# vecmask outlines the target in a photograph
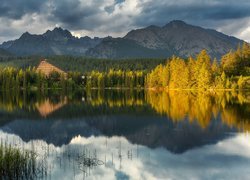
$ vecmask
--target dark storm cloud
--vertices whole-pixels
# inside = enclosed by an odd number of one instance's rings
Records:
[[[211,7],[210,11],[207,12],[203,14],[204,19],[217,20],[235,19],[241,18],[248,17],[250,16],[250,12],[249,10],[250,6],[246,7],[247,6],[235,6],[233,7],[229,5],[224,5],[226,6]]]
[[[223,21],[241,19],[241,18],[250,17],[250,2],[241,0],[237,1],[202,0],[191,1],[183,0],[172,0],[168,1],[156,0],[136,0],[133,2],[137,2],[137,8],[140,8],[141,12],[135,15],[127,16],[130,20],[130,24],[134,27],[141,27],[151,25],[163,25],[172,20],[177,19],[183,20],[196,25],[204,26],[213,28],[217,28]],[[104,1],[91,1],[91,3],[82,3],[84,2],[79,0],[73,1],[65,0],[61,1],[57,0],[52,0],[53,4],[50,19],[52,21],[57,21],[65,27],[77,30],[83,29],[88,30],[93,30],[101,26],[107,26],[103,29],[109,29],[110,24],[115,23],[115,21],[123,21],[126,25],[127,21],[121,9],[120,14],[113,14],[116,7],[125,3],[125,0],[114,0],[113,3],[103,7]],[[125,28],[122,26],[117,26],[115,31],[121,31]],[[111,25],[111,33],[115,28]]]
[[[124,23],[125,19],[129,16],[126,13],[126,7],[121,8],[117,7],[126,2],[124,0],[95,0],[91,1],[81,0],[77,0],[73,2],[69,0],[53,0],[50,7],[51,11],[49,17],[48,15],[49,20],[53,22],[57,22],[59,25],[72,30],[85,30],[92,31],[97,29],[102,30],[107,34],[114,32],[120,32],[124,29],[124,25],[128,26],[128,23]],[[119,8],[115,14],[115,8]],[[133,17],[129,20],[133,22]],[[134,11],[134,9],[131,10]]]
[[[28,30],[32,25],[32,31],[37,32],[41,32],[39,30],[58,25],[73,31],[85,31],[93,34],[97,32],[108,35],[119,34],[123,35],[129,30],[150,25],[164,25],[170,21],[176,19],[182,20],[192,24],[209,28],[224,30],[231,35],[236,35],[241,33],[245,28],[245,34],[249,32],[250,22],[250,0],[239,0],[235,1],[231,0],[0,0],[0,24],[1,22],[0,32],[3,40],[3,35],[6,30],[3,26],[9,26],[9,28],[17,29],[16,32],[22,32]],[[41,25],[40,21],[44,22]]]
[[[237,1],[232,2],[220,1],[201,1],[196,3],[192,2],[183,4],[179,3],[170,3],[166,2],[158,3],[150,1],[140,4],[143,10],[140,17],[136,17],[135,23],[141,25],[148,25],[154,23],[159,25],[170,21],[174,19],[179,19],[194,23],[195,24],[202,25],[210,21],[210,23],[215,24],[220,21],[227,20],[231,20],[243,18],[250,17],[250,2],[245,1]],[[147,21],[144,20],[147,19]]]
[[[51,21],[57,21],[69,27],[81,29],[83,26],[87,27],[92,26],[92,24],[88,24],[88,25],[84,23],[91,15],[95,15],[99,13],[98,7],[93,6],[93,4],[88,5],[86,2],[86,4],[82,4],[79,0],[72,1],[66,0],[54,0],[53,2],[52,9],[50,17],[49,17]]]
[[[19,19],[24,15],[35,12],[37,13],[41,11],[39,10],[42,8],[45,1],[43,0],[0,0],[0,17],[4,17],[12,19]]]

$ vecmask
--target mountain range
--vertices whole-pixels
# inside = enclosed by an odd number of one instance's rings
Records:
[[[75,37],[67,30],[61,28],[56,27],[55,29],[51,31],[49,30],[43,34],[39,35],[33,35],[27,32],[21,35],[21,36],[18,40],[4,42],[0,47],[1,48],[6,50],[14,54],[19,56],[36,55],[76,55],[76,56],[80,55],[84,55],[86,51],[90,48],[94,47],[101,42],[102,38],[91,38],[87,36],[79,38]]]
[[[87,36],[79,38],[74,36],[67,30],[58,27],[51,31],[49,29],[46,33],[39,35],[33,35],[27,32],[21,35],[19,39],[5,42],[0,45],[1,49],[12,54],[20,56],[37,55],[66,55],[85,56],[99,58],[113,58],[111,59],[120,58],[165,58],[174,55],[184,57],[193,56],[198,53],[203,49],[207,50],[209,54],[213,57],[219,58],[232,49],[236,49],[239,44],[243,43],[243,41],[234,37],[226,35],[220,32],[213,30],[191,25],[179,20],[174,20],[161,27],[152,25],[145,28],[133,30],[127,33],[124,37],[116,38],[111,37],[101,38],[95,37],[94,39]]]

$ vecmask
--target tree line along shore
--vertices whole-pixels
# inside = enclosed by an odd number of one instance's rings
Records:
[[[148,65],[143,65],[143,60],[133,66],[133,62],[137,60],[124,61],[127,68],[119,68],[116,61],[113,68],[109,63],[109,69],[97,70],[96,69],[82,72],[80,71],[68,71],[67,74],[59,73],[55,71],[47,75],[37,71],[36,67],[18,68],[9,66],[7,67],[0,68],[0,90],[7,90],[12,89],[21,90],[37,90],[56,89],[75,90],[73,89],[90,88],[143,88],[159,90],[166,89],[188,89],[203,90],[220,89],[225,90],[250,89],[250,44],[244,43],[235,51],[231,51],[222,56],[221,60],[211,59],[206,50],[202,50],[196,57],[190,57],[186,59],[174,56],[166,61],[158,60],[159,65],[152,63],[152,64],[153,68]],[[149,60],[145,60],[145,63],[151,63]]]

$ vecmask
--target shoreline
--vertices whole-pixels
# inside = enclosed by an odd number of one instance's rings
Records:
[[[131,88],[127,87],[110,87],[100,88],[96,87],[88,88],[87,87],[79,88],[74,89],[54,88],[38,89],[37,87],[33,87],[29,88],[25,88],[17,89],[14,88],[2,90],[1,88],[0,92],[11,91],[31,91],[35,92],[39,91],[56,90],[74,91],[85,90],[139,90],[156,91],[160,92],[165,91],[189,91],[210,92],[225,91],[229,92],[236,91],[250,91],[250,88],[240,89],[232,89],[228,88],[224,89],[220,88],[220,89],[213,88],[204,90],[205,89],[192,89],[186,88],[188,89],[172,88],[156,88],[134,87]]]

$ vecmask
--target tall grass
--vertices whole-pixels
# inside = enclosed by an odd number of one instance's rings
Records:
[[[11,146],[12,145],[8,145],[1,143],[0,146],[0,179],[35,179],[36,177],[36,159],[35,155],[32,151],[22,150],[19,149]]]

